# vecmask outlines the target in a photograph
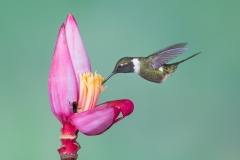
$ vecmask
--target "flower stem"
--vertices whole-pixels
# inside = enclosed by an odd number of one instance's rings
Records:
[[[60,155],[61,160],[76,160],[78,156],[77,151],[81,148],[79,144],[76,140],[77,138],[78,130],[72,124],[68,122],[65,122],[61,124],[63,124],[63,128],[61,129],[61,133],[60,140],[62,144],[58,150],[58,151]]]

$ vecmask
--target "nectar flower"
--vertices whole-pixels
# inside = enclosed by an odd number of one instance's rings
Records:
[[[100,93],[106,88],[102,85],[104,78],[96,73],[92,73],[89,59],[85,49],[83,43],[77,24],[73,16],[69,14],[64,24],[60,28],[56,45],[49,74],[48,85],[51,109],[56,118],[61,122],[63,126],[61,130],[62,134],[60,138],[62,145],[58,150],[62,159],[77,159],[77,152],[80,148],[80,146],[76,141],[78,131],[86,135],[92,136],[101,134],[110,128],[112,125],[121,120],[126,116],[130,115],[133,111],[134,107],[133,103],[127,99],[111,101],[96,106]],[[122,113],[122,117],[118,117],[120,113]]]

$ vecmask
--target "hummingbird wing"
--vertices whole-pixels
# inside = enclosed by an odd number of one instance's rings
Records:
[[[164,64],[180,55],[182,53],[189,49],[187,48],[183,48],[188,44],[186,43],[177,43],[179,44],[175,44],[158,51],[148,56],[147,58],[151,60],[152,61],[152,65],[153,69],[156,69]]]

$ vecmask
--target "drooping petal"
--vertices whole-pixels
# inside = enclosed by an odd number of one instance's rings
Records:
[[[76,114],[70,117],[70,122],[81,132],[86,135],[90,136],[97,135],[101,134],[107,130],[115,123],[121,120],[126,116],[130,115],[133,111],[134,107],[134,104],[129,100],[126,99],[122,100],[118,100],[104,103],[91,110],[90,110]],[[121,111],[122,117],[118,118],[118,117]]]
[[[121,120],[126,116],[130,115],[133,111],[134,109],[134,105],[132,101],[128,100],[123,101],[121,100],[115,100],[117,101],[113,101],[107,105],[111,105],[118,106],[122,114],[122,117],[119,118],[114,121],[114,123],[115,123]]]
[[[78,90],[76,77],[74,73],[73,67],[70,56],[66,40],[65,27],[66,26],[62,25],[59,31],[58,37],[53,57],[51,65],[49,77],[48,82],[49,95],[50,99],[50,104],[52,111],[57,118],[62,122],[62,121],[66,121],[68,117],[70,117],[73,113],[72,106],[68,102],[72,103],[73,101],[77,101],[78,95]]]
[[[91,67],[87,52],[86,52],[81,36],[77,23],[73,15],[69,14],[66,20],[65,24],[67,41],[68,46],[74,69],[77,79],[78,83],[79,81],[79,74],[82,74],[86,72],[91,72]]]

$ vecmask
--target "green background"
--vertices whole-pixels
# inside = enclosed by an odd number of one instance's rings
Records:
[[[0,7],[0,141],[0,159],[9,160],[24,159],[29,160],[60,159],[56,150],[60,145],[59,139],[61,125],[51,112],[49,105],[47,83],[50,65],[59,27],[65,20],[68,13],[73,13],[80,27],[83,40],[91,61],[92,69],[105,77],[109,75],[118,59],[125,56],[146,56],[173,43],[188,42],[189,50],[171,62],[181,60],[201,50],[202,54],[182,64],[170,79],[159,85],[146,81],[135,74],[119,74],[114,76],[105,84],[109,87],[100,95],[99,103],[116,99],[129,98],[135,103],[135,109],[133,114],[114,126],[103,135],[90,137],[79,134],[78,141],[83,148],[79,151],[79,159],[90,160],[96,159],[101,160],[111,159],[120,160],[129,160],[136,159],[141,160],[152,159],[175,160],[240,160],[240,100],[239,69],[240,17],[240,0],[218,1],[220,0],[202,1],[183,0],[175,1],[171,0],[141,1],[127,0],[121,1],[117,0],[61,1],[14,1],[0,0]]]

